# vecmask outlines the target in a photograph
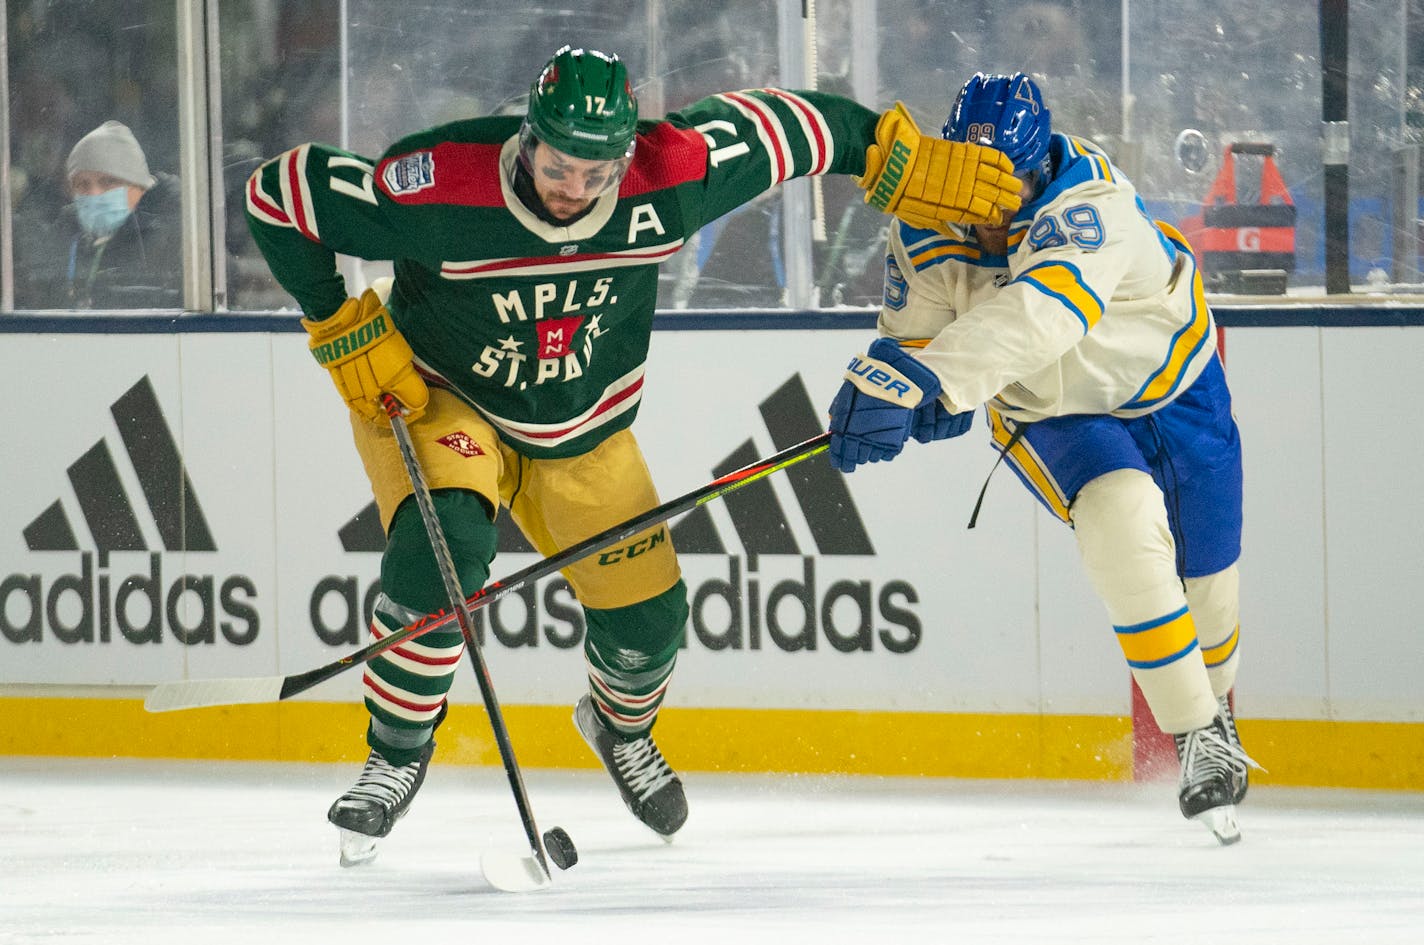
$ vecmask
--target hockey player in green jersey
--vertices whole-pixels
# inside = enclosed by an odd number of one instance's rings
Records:
[[[313,351],[349,404],[355,442],[373,488],[387,537],[372,633],[377,639],[447,605],[442,583],[379,399],[384,391],[400,399],[467,595],[486,583],[495,549],[495,516],[505,511],[544,556],[652,508],[659,502],[631,427],[640,402],[661,264],[697,229],[791,177],[831,173],[856,175],[871,204],[919,224],[991,220],[1020,201],[1011,163],[996,149],[922,136],[900,106],[881,115],[834,94],[765,89],[715,94],[661,120],[641,120],[625,66],[617,57],[565,46],[547,63],[532,86],[526,116],[464,119],[406,137],[375,161],[321,144],[303,144],[265,163],[248,181],[246,206],[250,227],[276,278],[301,304]],[[585,612],[588,690],[575,707],[575,725],[611,774],[632,814],[661,836],[672,837],[688,815],[682,785],[650,737],[669,680],[688,610],[686,591],[665,526],[629,541],[641,554],[587,558],[563,571]],[[365,860],[405,811],[424,777],[464,641],[458,632],[432,631],[369,662],[363,675],[370,753],[359,781],[333,804],[328,818],[343,831],[343,863]],[[394,283],[349,299],[335,254],[394,261]]]

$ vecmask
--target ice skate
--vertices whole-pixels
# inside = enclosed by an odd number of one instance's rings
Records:
[[[405,813],[424,779],[436,743],[431,738],[415,761],[399,766],[392,765],[373,747],[357,782],[335,801],[328,812],[328,820],[340,829],[340,863],[344,868],[370,862],[376,855],[376,841],[388,835],[396,823]]]
[[[1235,723],[1234,716],[1228,696],[1222,696],[1218,698],[1219,705],[1218,720],[1229,744],[1240,754],[1240,760],[1231,766],[1230,778],[1232,789],[1233,803],[1238,804],[1245,798],[1249,785],[1249,767],[1259,767],[1244,752]]]
[[[585,695],[579,700],[574,713],[575,726],[611,775],[627,807],[636,818],[668,841],[685,822],[687,815],[686,799],[680,780],[668,765],[649,735],[626,740],[607,728],[600,718],[590,696]]]
[[[1181,769],[1179,788],[1179,806],[1184,817],[1203,822],[1222,845],[1229,845],[1241,839],[1235,806],[1245,797],[1248,784],[1248,767],[1257,766],[1242,750],[1228,701],[1222,696],[1218,714],[1208,726],[1174,736]]]

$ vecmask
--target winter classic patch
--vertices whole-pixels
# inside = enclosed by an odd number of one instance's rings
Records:
[[[385,188],[392,196],[417,192],[434,186],[434,163],[432,151],[419,151],[399,157],[387,163],[382,172],[382,181]]]

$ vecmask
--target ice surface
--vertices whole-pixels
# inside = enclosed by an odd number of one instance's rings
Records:
[[[363,941],[482,943],[605,942],[854,943],[1208,943],[1220,945],[1424,942],[1424,794],[1256,788],[1240,810],[1244,842],[1222,849],[1203,827],[1179,818],[1172,784],[1151,785],[688,775],[691,820],[671,846],[632,820],[601,772],[524,772],[540,829],[565,826],[579,848],[581,862],[544,890],[525,894],[496,893],[479,878],[481,851],[527,852],[509,788],[500,770],[434,766],[416,804],[368,867],[339,869],[335,831],[324,819],[325,808],[356,774],[357,766],[0,758],[0,943],[355,945]]]

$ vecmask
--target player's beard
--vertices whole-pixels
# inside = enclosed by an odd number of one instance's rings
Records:
[[[556,195],[551,195],[542,201],[550,216],[562,223],[570,222],[585,213],[593,203],[593,199],[579,199],[563,198]]]

